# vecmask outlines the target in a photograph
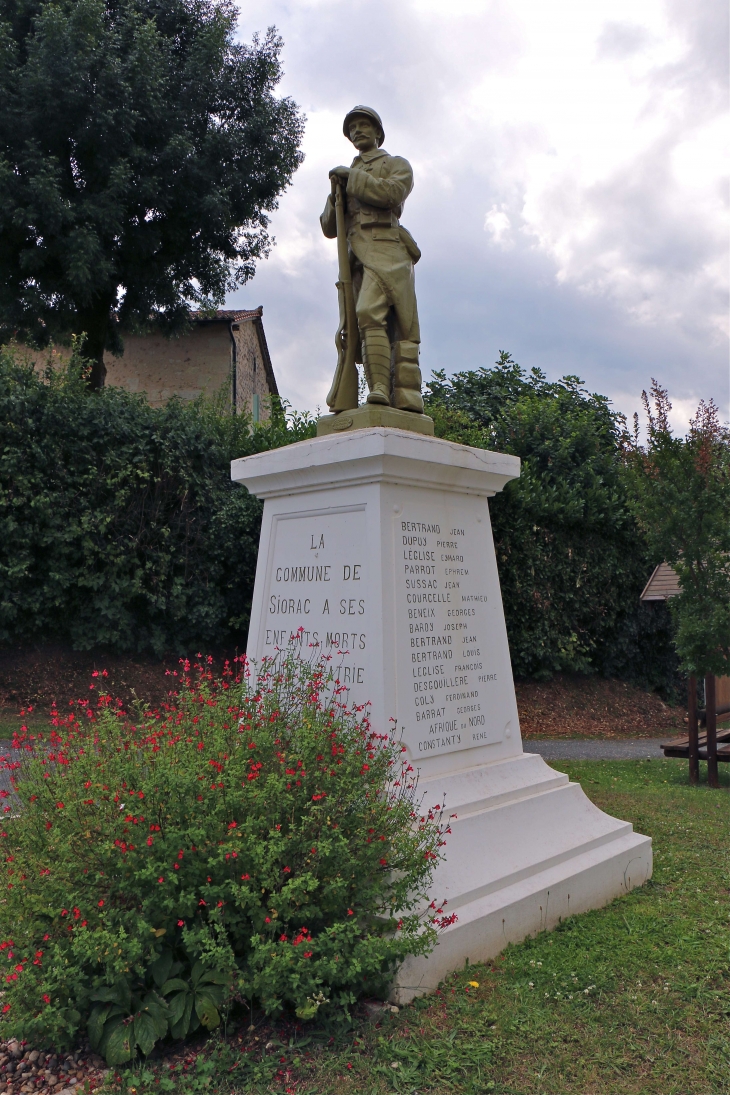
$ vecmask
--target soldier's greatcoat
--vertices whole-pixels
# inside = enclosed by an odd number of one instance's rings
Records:
[[[420,251],[410,235],[400,224],[404,202],[414,186],[411,165],[404,158],[390,155],[382,148],[356,155],[351,166],[346,194],[346,225],[353,275],[353,283],[357,296],[356,307],[359,329],[382,324],[390,307],[394,308],[399,327],[398,338],[420,343],[413,267],[420,257]],[[330,195],[320,219],[324,236],[336,238],[335,202]]]

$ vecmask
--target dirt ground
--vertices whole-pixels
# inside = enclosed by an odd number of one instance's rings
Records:
[[[6,717],[31,703],[39,714],[47,712],[54,700],[61,708],[71,699],[88,697],[93,683],[92,672],[107,669],[105,688],[127,706],[136,699],[156,705],[165,698],[171,686],[165,671],[178,669],[180,660],[175,654],[160,659],[150,656],[109,655],[102,651],[78,652],[59,646],[46,646],[20,651],[0,650],[0,713]],[[214,668],[221,669],[225,657],[233,658],[238,651],[218,652],[214,660]]]
[[[686,711],[679,707],[670,707],[656,694],[645,691],[624,681],[584,677],[558,676],[547,682],[524,681],[516,683],[517,699],[523,738],[587,738],[616,739],[666,736],[668,732],[682,733],[686,724]]]
[[[515,684],[523,738],[635,738],[660,736],[683,731],[686,715],[682,709],[669,707],[658,696],[621,681],[593,678],[561,676],[547,682],[523,681]],[[62,709],[72,699],[89,696],[93,670],[108,670],[105,684],[113,695],[129,705],[135,698],[155,705],[165,698],[171,684],[164,671],[177,669],[180,661],[174,654],[163,659],[76,652],[56,645],[25,650],[0,650],[0,720],[12,723],[19,710],[33,704],[36,716],[45,716],[54,700]],[[224,659],[234,657],[237,651],[224,651],[215,655],[214,666],[221,669]]]

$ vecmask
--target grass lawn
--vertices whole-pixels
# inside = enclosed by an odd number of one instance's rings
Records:
[[[458,971],[439,991],[377,1022],[362,1021],[346,1034],[306,1028],[259,1026],[250,1034],[246,1027],[183,1057],[128,1072],[116,1090],[252,1095],[267,1092],[327,1095],[379,1095],[394,1091],[415,1095],[548,1095],[719,1095],[730,1092],[730,774],[724,767],[721,791],[688,788],[686,761],[575,762],[560,764],[600,807],[628,821],[654,839],[654,876],[650,883],[606,908],[571,919],[555,930],[507,949],[495,962]]]

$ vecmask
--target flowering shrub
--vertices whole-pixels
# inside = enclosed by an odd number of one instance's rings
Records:
[[[241,678],[247,671],[243,661],[215,680],[204,662],[184,663],[167,706],[133,720],[102,691],[95,705],[81,700],[55,716],[48,736],[20,731],[5,762],[14,790],[5,795],[0,831],[4,895],[0,908],[0,1008],[6,1033],[63,1045],[87,1026],[92,1043],[114,1064],[145,1052],[169,1032],[176,1037],[219,1023],[221,1006],[237,998],[274,1016],[289,1008],[306,1020],[322,1009],[347,1008],[362,993],[382,993],[405,955],[426,953],[449,918],[424,899],[447,831],[440,804],[421,811],[415,798],[416,780],[398,741],[373,732],[362,709],[348,710],[325,665],[284,657],[263,667],[255,688]]]

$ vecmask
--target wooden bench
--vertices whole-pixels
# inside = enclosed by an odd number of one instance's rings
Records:
[[[673,739],[661,745],[665,757],[687,758],[689,754],[689,737]],[[717,742],[717,761],[730,761],[730,727],[717,728],[716,736]],[[698,737],[699,759],[707,760],[707,732],[699,732]]]

